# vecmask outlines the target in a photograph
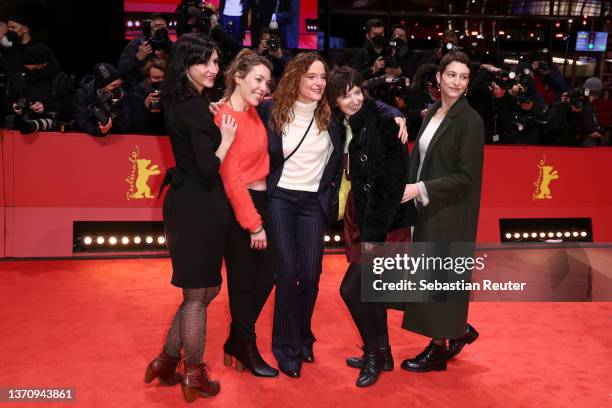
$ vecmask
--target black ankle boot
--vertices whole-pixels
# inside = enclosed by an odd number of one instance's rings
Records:
[[[466,333],[461,337],[457,339],[450,339],[449,342],[447,354],[448,359],[452,359],[459,354],[465,345],[473,343],[479,336],[478,331],[474,327],[467,323]]]
[[[278,376],[279,371],[272,367],[265,362],[259,352],[255,341],[239,341],[231,343],[229,347],[224,347],[225,352],[224,363],[226,365],[232,365],[231,357],[236,358],[236,370],[242,372],[246,367],[254,376],[265,377],[273,377]],[[233,351],[233,353],[228,353],[228,351]]]
[[[437,345],[432,340],[424,351],[412,359],[407,359],[402,362],[401,367],[406,370],[414,372],[424,372],[434,370],[439,371],[446,370],[447,362],[447,351],[445,345]]]
[[[385,358],[379,347],[373,347],[369,346],[364,348],[364,353],[363,362],[356,384],[359,387],[366,387],[372,385],[376,382],[385,362]]]
[[[384,363],[381,371],[392,371],[394,368],[394,362],[390,346],[385,347],[381,347],[380,350],[384,357]],[[350,367],[360,369],[362,368],[364,356],[359,357],[350,357],[346,359],[346,364]]]

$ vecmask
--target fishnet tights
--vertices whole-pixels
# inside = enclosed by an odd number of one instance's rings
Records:
[[[180,357],[180,349],[183,348],[185,354],[184,361],[189,364],[202,364],[206,338],[207,320],[207,307],[220,291],[220,286],[215,287],[194,289],[183,289],[183,301],[179,307],[174,317],[173,322],[168,332],[164,347],[164,351],[169,355],[176,358]]]

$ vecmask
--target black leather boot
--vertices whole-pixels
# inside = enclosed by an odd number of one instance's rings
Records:
[[[461,337],[457,339],[450,339],[447,354],[447,358],[451,359],[458,355],[461,351],[465,345],[473,343],[479,336],[478,331],[474,327],[467,323],[467,329],[465,334]]]
[[[224,365],[231,365],[233,356],[236,360],[236,370],[242,372],[246,367],[254,376],[265,377],[274,377],[278,376],[279,372],[265,362],[259,352],[255,341],[237,341],[229,344],[228,347],[224,347],[225,354],[224,359]]]
[[[381,371],[392,371],[394,368],[394,362],[390,346],[386,346],[388,347],[379,348],[384,357],[384,363]],[[346,359],[346,364],[350,367],[354,368],[361,369],[363,364],[363,360],[364,356],[359,357],[350,357]]]
[[[412,359],[407,359],[402,362],[401,367],[406,370],[414,372],[425,372],[434,370],[439,371],[446,370],[447,362],[447,351],[445,345],[438,345],[432,340],[425,350]]]
[[[363,362],[356,384],[359,387],[366,387],[374,384],[377,380],[382,370],[385,360],[385,358],[379,347],[364,347],[364,353]]]

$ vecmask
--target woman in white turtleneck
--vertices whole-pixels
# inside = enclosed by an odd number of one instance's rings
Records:
[[[272,347],[281,371],[292,378],[299,378],[302,362],[314,362],[313,345],[315,339],[311,327],[311,320],[317,295],[322,263],[325,225],[329,214],[329,202],[332,191],[331,184],[338,171],[341,160],[342,131],[339,125],[331,119],[331,110],[325,95],[325,91],[328,69],[323,59],[316,53],[301,53],[289,62],[274,94],[274,99],[260,105],[259,110],[267,129],[271,168],[267,181],[267,190],[269,195],[270,243],[273,249],[276,284],[274,322]]]

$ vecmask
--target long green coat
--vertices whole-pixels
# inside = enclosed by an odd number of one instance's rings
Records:
[[[418,215],[413,234],[413,242],[447,243],[452,242],[475,242],[477,230],[481,191],[484,148],[484,124],[479,114],[470,107],[463,95],[449,110],[433,137],[424,158],[420,176],[420,180],[424,182],[430,202]],[[403,328],[433,338],[458,338],[466,332],[468,304],[467,297],[462,302],[416,302],[404,304]],[[442,104],[438,101],[429,111],[420,129],[409,160],[409,183],[415,183],[420,161],[419,140],[430,119]]]

